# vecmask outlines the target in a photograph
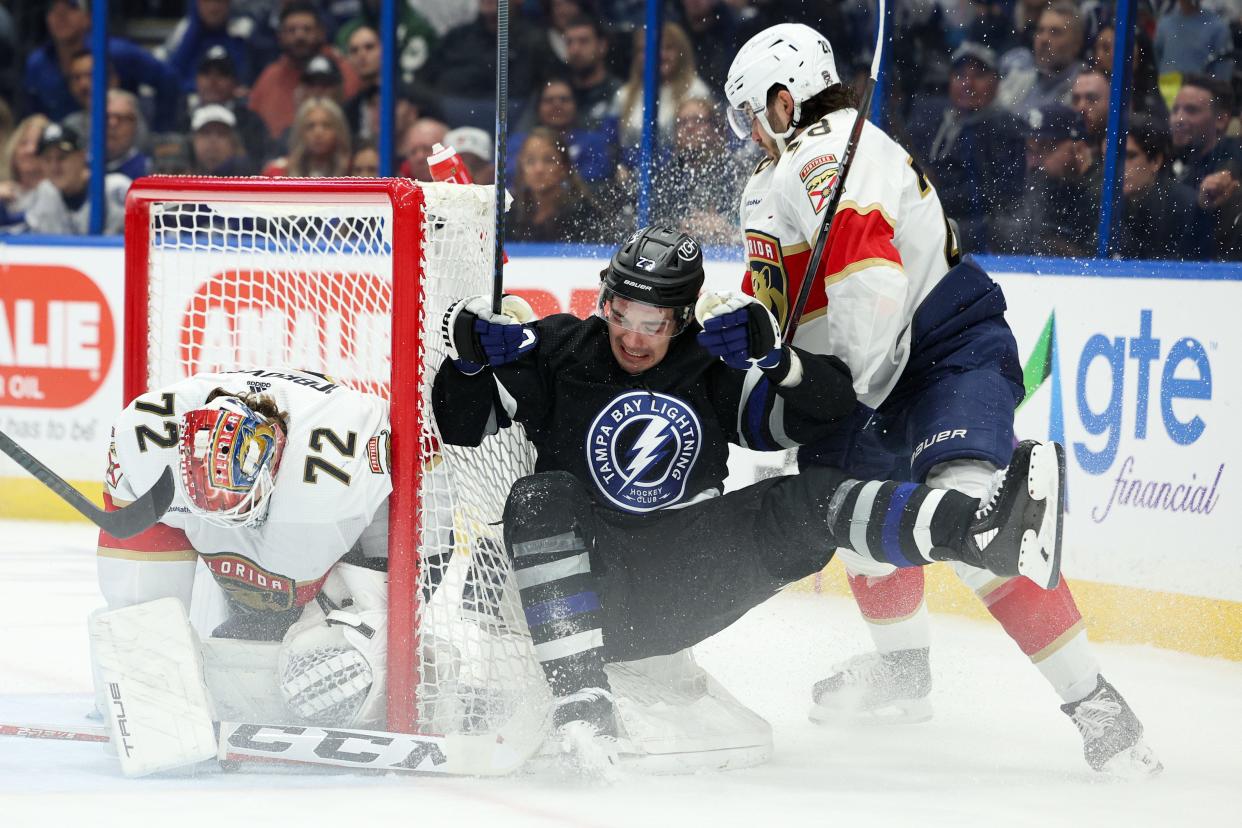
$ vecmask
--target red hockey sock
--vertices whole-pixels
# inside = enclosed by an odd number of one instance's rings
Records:
[[[858,606],[879,652],[890,652],[906,649],[924,648],[929,646],[929,628],[924,601],[924,575],[922,567],[898,568],[892,574],[876,577],[848,573],[848,580]]]

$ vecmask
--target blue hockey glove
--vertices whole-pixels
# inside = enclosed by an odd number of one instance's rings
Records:
[[[533,312],[526,300],[514,295],[506,295],[502,298],[501,313],[492,313],[490,296],[475,296],[456,301],[446,312],[442,325],[442,334],[448,354],[458,369],[465,374],[479,373],[484,365],[497,366],[510,362],[535,348],[538,343],[538,333],[533,325],[525,324],[535,321]]]
[[[699,344],[733,368],[745,370],[754,365],[764,369],[773,369],[780,366],[787,351],[781,342],[777,321],[761,303],[740,291],[705,292],[696,303],[695,316],[704,330],[698,335]]]

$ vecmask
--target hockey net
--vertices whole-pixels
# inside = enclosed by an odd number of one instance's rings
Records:
[[[493,202],[490,188],[371,179],[225,179],[153,177],[139,180],[130,191],[126,224],[126,399],[199,371],[285,366],[314,371],[391,401],[393,495],[390,499],[389,573],[388,728],[440,734],[508,732],[542,723],[548,692],[536,660],[503,549],[499,520],[514,479],[533,470],[533,453],[519,425],[487,438],[477,450],[441,445],[430,405],[430,386],[443,355],[439,322],[452,299],[491,291]]]

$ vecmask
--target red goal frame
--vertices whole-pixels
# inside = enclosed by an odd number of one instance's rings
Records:
[[[424,377],[418,349],[421,305],[419,287],[423,278],[424,193],[416,183],[407,179],[218,178],[194,176],[150,176],[135,181],[127,195],[124,243],[125,270],[124,367],[123,392],[125,405],[148,389],[150,219],[152,202],[313,202],[323,204],[389,203],[392,209],[391,304],[391,374],[389,378],[392,492],[389,502],[388,728],[397,732],[416,732],[416,703],[419,666],[418,632],[416,628],[419,564],[416,540],[419,530],[418,496],[423,458],[420,436],[423,424],[417,395]]]

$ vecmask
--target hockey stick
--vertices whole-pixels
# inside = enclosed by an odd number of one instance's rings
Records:
[[[497,14],[497,55],[495,142],[495,154],[494,191],[495,195],[494,262],[492,309],[493,314],[500,314],[503,290],[504,236],[506,221],[506,181],[508,78],[510,0],[499,0]]]
[[[109,742],[110,738],[104,728],[80,728],[70,729],[52,726],[5,724],[0,722],[0,736],[53,740],[95,742]]]
[[[880,67],[885,29],[885,0],[879,0],[876,44],[869,76],[840,164],[838,174],[832,185],[824,217],[783,337],[784,343],[791,344],[808,300],[812,282],[820,267],[833,224],[833,220],[844,190],[844,183],[852,165],[853,158],[869,113]]]
[[[105,531],[117,538],[127,538],[140,533],[154,525],[166,511],[176,492],[171,468],[167,468],[153,486],[141,496],[121,509],[109,512],[99,509],[89,500],[5,434],[0,431],[0,449],[22,467],[75,509]]]

